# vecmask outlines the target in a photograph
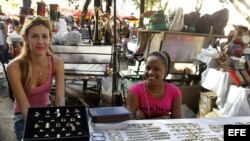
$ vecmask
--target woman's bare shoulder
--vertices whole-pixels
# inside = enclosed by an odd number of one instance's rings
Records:
[[[63,59],[55,55],[52,55],[53,59],[53,63],[55,64],[59,63],[63,63]]]
[[[16,59],[11,60],[8,64],[7,66],[7,70],[13,70],[11,69],[17,70],[15,69],[20,69],[20,61],[21,63],[20,59],[14,58]]]

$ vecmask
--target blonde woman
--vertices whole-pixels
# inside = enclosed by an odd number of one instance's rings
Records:
[[[54,55],[50,52],[51,38],[52,40],[51,26],[48,19],[39,16],[27,22],[24,26],[22,30],[22,34],[24,41],[24,46],[22,49],[20,54],[8,64],[7,69],[7,73],[13,93],[15,99],[13,108],[14,112],[14,127],[17,138],[17,140],[21,140],[23,135],[24,129],[24,125],[29,107],[40,107],[51,106],[52,104],[49,98],[49,91],[51,90],[53,77],[55,78],[56,88],[56,98],[55,102],[56,106],[61,106],[65,105],[64,78],[64,64],[63,60],[58,57]]]

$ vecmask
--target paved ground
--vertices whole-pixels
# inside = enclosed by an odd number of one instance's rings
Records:
[[[13,129],[13,124],[12,120],[13,118],[12,105],[13,105],[11,101],[8,97],[8,89],[5,85],[5,87],[0,88],[0,141],[15,141],[15,135]]]

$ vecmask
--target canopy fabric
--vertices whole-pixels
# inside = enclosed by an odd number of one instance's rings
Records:
[[[82,10],[77,10],[73,12],[72,16],[76,17],[80,17],[82,14]],[[90,17],[94,15],[91,11],[88,11],[86,16],[89,16]]]

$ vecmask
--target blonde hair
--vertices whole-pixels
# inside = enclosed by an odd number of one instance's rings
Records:
[[[28,93],[31,87],[32,71],[31,61],[30,52],[31,54],[28,42],[24,41],[24,46],[21,51],[17,58],[20,62],[20,67],[22,72],[21,73],[21,78],[22,84],[24,88],[26,93]],[[40,16],[38,16],[34,18],[25,22],[25,24],[22,29],[21,34],[25,36],[28,36],[30,29],[35,26],[42,25],[48,29],[49,30],[49,34],[50,40],[52,36],[52,32],[50,22],[49,20]],[[52,53],[48,54],[51,55],[51,54]],[[51,52],[51,49],[50,50]]]

